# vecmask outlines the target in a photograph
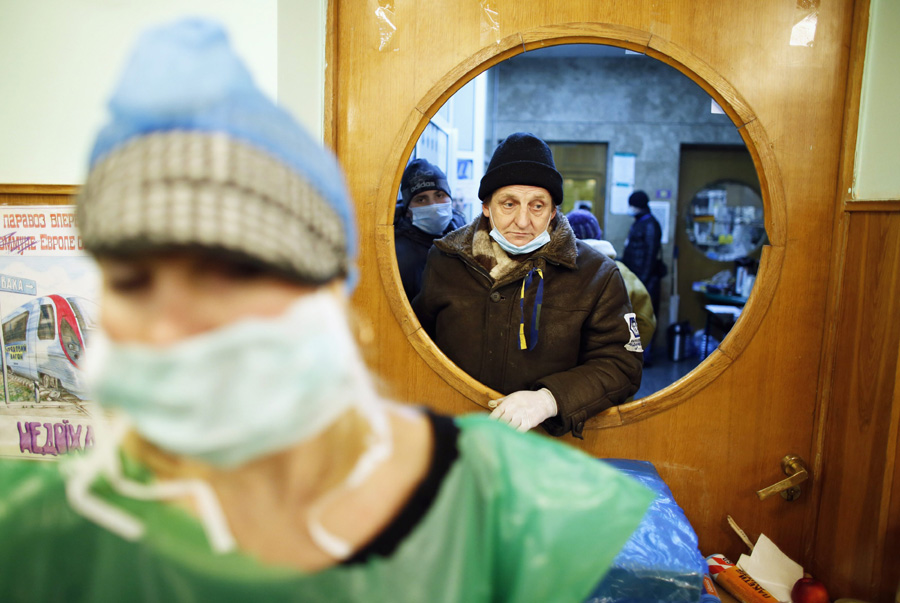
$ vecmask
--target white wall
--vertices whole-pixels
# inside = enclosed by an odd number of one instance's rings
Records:
[[[278,0],[278,101],[305,125],[317,139],[322,140],[324,121],[325,54],[327,0]]]
[[[867,200],[900,199],[900,149],[900,116],[897,112],[900,101],[900,72],[895,63],[900,54],[900,37],[896,36],[900,28],[900,3],[896,0],[871,0],[869,26],[860,107],[859,124],[852,195],[854,199]]]
[[[82,184],[93,136],[105,120],[105,104],[130,49],[139,32],[146,27],[190,14],[216,18],[226,26],[236,47],[264,91],[275,98],[283,90],[282,102],[313,132],[321,137],[323,117],[325,18],[326,0],[79,0],[0,0],[0,183]]]

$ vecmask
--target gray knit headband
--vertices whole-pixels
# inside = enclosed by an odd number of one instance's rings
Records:
[[[95,253],[187,246],[210,247],[234,252],[306,281],[323,282],[335,276],[347,276],[349,269],[345,231],[340,217],[300,175],[270,155],[223,134],[175,131],[155,133],[137,138],[106,156],[93,168],[78,200],[78,222],[86,250]]]

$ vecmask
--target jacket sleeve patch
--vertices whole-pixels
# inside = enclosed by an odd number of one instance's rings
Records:
[[[624,318],[628,326],[630,337],[629,341],[624,345],[625,349],[631,352],[643,353],[643,349],[641,344],[639,331],[635,313],[629,313],[624,315]]]

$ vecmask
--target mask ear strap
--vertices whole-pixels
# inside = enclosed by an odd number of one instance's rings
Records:
[[[321,516],[325,509],[330,508],[333,501],[341,495],[360,486],[380,465],[391,457],[393,450],[392,434],[388,415],[383,404],[378,398],[370,379],[356,351],[350,361],[354,364],[358,386],[356,410],[368,421],[371,430],[367,435],[367,446],[343,482],[321,496],[310,508],[307,515],[307,528],[313,542],[322,550],[337,560],[345,560],[352,555],[353,549],[350,543],[334,535],[323,526]]]
[[[322,550],[334,558],[340,560],[344,560],[350,557],[353,552],[352,546],[346,541],[336,536],[325,528],[322,523],[321,516],[324,510],[331,507],[333,501],[341,495],[359,486],[379,465],[390,457],[391,451],[391,446],[384,442],[378,442],[370,446],[361,456],[345,481],[323,495],[310,507],[307,517],[307,528],[314,543]]]
[[[139,500],[169,500],[190,497],[196,505],[200,521],[212,550],[220,554],[231,552],[236,548],[236,543],[213,488],[206,482],[200,479],[161,481],[150,484],[143,484],[127,479],[122,473],[110,479],[111,484],[120,494]]]
[[[102,475],[119,472],[119,460],[116,453],[119,444],[124,436],[125,430],[120,420],[112,419],[108,426],[101,420],[95,425],[97,433],[94,449],[80,458],[73,458],[64,463],[61,468],[66,478],[66,493],[69,504],[76,512],[91,521],[129,541],[136,541],[144,535],[144,525],[133,516],[97,497],[91,490],[92,484]]]
[[[214,490],[209,484],[199,479],[164,481],[143,485],[124,476],[118,451],[121,442],[128,428],[128,424],[121,415],[111,419],[108,427],[101,421],[98,425],[97,445],[90,453],[67,464],[66,494],[70,505],[74,510],[86,518],[129,541],[135,541],[143,537],[146,528],[139,519],[97,496],[91,491],[91,487],[98,478],[105,477],[113,489],[121,495],[138,500],[168,500],[187,497],[191,497],[196,505],[201,522],[212,550],[217,553],[226,553],[235,549],[236,544]]]

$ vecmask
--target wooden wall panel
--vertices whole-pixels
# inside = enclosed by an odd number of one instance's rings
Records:
[[[895,203],[892,212],[852,211],[847,216],[846,248],[842,268],[843,283],[837,319],[834,370],[831,382],[832,399],[826,424],[825,459],[815,565],[828,569],[831,591],[875,601],[892,601],[900,580],[900,469],[896,463],[900,430],[900,287],[900,210],[900,204]]]
[[[882,489],[882,500],[887,496],[886,516],[882,515],[884,529],[879,532],[884,544],[880,548],[881,556],[874,561],[880,565],[880,576],[872,585],[872,591],[878,594],[878,598],[885,598],[891,602],[890,596],[900,594],[900,532],[900,464],[898,460],[900,456],[900,386],[900,363],[894,376],[894,388],[891,419],[892,426],[885,452],[886,469],[885,476],[891,485]]]
[[[645,459],[655,462],[698,532],[703,552],[736,556],[745,549],[724,522],[730,512],[753,538],[766,532],[789,554],[807,565],[813,560],[818,474],[799,500],[789,504],[777,497],[759,502],[753,491],[781,479],[779,459],[791,451],[821,465],[819,391],[821,359],[829,356],[826,324],[841,137],[854,3],[850,0],[822,3],[758,0],[752,3],[723,3],[718,0],[635,0],[627,2],[493,0],[489,5],[497,14],[488,19],[479,3],[457,0],[401,0],[391,4],[391,38],[375,10],[384,3],[339,0],[331,14],[332,123],[326,128],[345,169],[359,211],[361,280],[353,301],[363,327],[366,360],[382,377],[385,391],[397,399],[455,413],[481,410],[490,392],[444,366],[408,309],[392,257],[392,209],[403,165],[426,120],[448,96],[481,70],[546,38],[598,42],[605,36],[681,68],[688,64],[707,91],[731,90],[723,105],[750,139],[764,142],[752,149],[766,197],[770,248],[766,251],[767,271],[734,333],[692,376],[622,414],[612,410],[596,422],[586,434],[584,441],[562,438],[595,456]],[[818,27],[811,45],[790,46],[791,31],[816,6]],[[770,297],[765,305],[756,301],[761,291]]]

